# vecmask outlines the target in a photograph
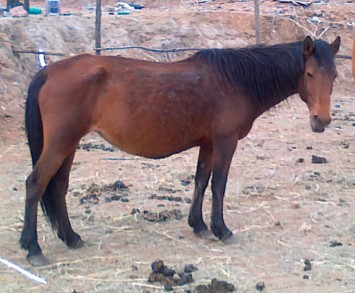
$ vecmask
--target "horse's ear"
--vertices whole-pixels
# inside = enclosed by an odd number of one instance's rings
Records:
[[[313,54],[314,50],[314,44],[310,36],[308,36],[304,39],[303,46],[303,53],[305,58],[307,59]]]
[[[339,35],[330,45],[332,50],[334,54],[335,56],[339,50],[341,42],[341,39]]]

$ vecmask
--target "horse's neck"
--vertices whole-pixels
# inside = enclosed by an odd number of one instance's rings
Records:
[[[298,82],[296,82],[293,88],[289,88],[287,89],[283,92],[278,94],[273,101],[270,106],[269,109],[275,106],[285,100],[289,97],[293,95],[298,93]]]
[[[250,88],[247,91],[256,105],[262,111],[261,113],[266,111],[298,92],[298,85],[303,71],[302,60],[299,59],[304,57],[299,52],[298,43],[297,46],[293,48],[286,48],[283,50],[277,50],[265,56],[261,54],[260,59],[265,62],[265,66],[261,66],[260,62],[255,62],[250,65],[255,67],[249,72],[249,76],[252,81],[247,82],[246,86]],[[267,56],[271,59],[265,61]],[[265,50],[269,50],[267,47]]]
[[[266,106],[266,108],[260,109],[257,115],[258,116],[272,108],[280,103],[284,101],[291,96],[297,94],[298,92],[298,85],[300,77],[296,73],[295,76],[293,80],[292,86],[287,87],[283,88],[283,90],[279,92],[272,97],[266,97],[268,102]]]

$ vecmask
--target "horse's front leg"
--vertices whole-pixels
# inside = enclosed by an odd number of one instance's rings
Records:
[[[195,178],[195,187],[193,199],[190,210],[188,220],[189,225],[193,228],[194,233],[198,234],[207,230],[207,227],[203,220],[202,209],[204,194],[209,181],[212,170],[212,148],[211,144],[207,144],[200,147],[199,155],[196,173]]]
[[[219,139],[213,146],[213,154],[212,197],[212,204],[211,227],[213,234],[221,240],[225,240],[234,234],[229,230],[225,224],[223,214],[223,203],[227,180],[228,175],[230,166],[237,144],[238,138],[234,137],[227,139]]]

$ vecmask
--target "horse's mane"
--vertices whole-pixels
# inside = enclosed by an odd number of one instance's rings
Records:
[[[194,56],[198,62],[209,65],[214,79],[223,84],[229,86],[235,86],[239,88],[252,99],[255,105],[259,108],[266,110],[271,103],[276,102],[280,102],[280,96],[290,93],[292,90],[297,89],[298,80],[304,69],[304,63],[302,49],[303,42],[288,43],[269,46],[262,45],[254,46],[238,49],[208,49],[197,52]],[[315,43],[316,50],[314,55],[320,64],[334,64],[332,53],[329,44],[323,41],[317,40]]]

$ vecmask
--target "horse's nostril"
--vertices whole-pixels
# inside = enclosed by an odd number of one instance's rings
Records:
[[[313,119],[317,122],[320,122],[320,119],[318,115],[313,115]]]
[[[331,119],[330,117],[325,119],[321,119],[318,115],[313,115],[313,118],[314,122],[325,126],[329,125],[331,123]]]

